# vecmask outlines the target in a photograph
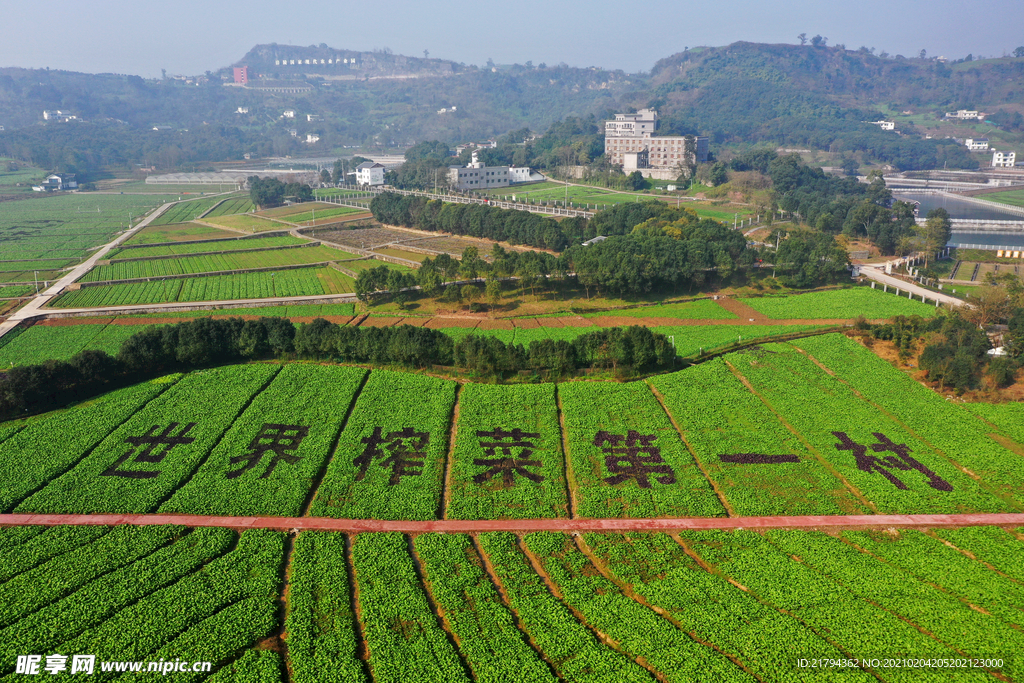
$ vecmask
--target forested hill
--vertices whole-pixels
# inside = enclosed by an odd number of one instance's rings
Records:
[[[541,64],[472,66],[435,58],[395,55],[387,50],[363,52],[320,46],[257,45],[236,63],[190,80],[107,74],[92,75],[53,70],[0,68],[0,154],[29,159],[44,167],[82,172],[102,166],[142,163],[167,170],[200,162],[253,156],[327,154],[343,145],[402,147],[431,138],[455,144],[527,128],[540,133],[566,117],[592,118],[590,127],[617,111],[654,105],[662,116],[662,134],[709,134],[717,150],[728,144],[766,143],[854,152],[902,168],[977,166],[960,145],[946,140],[928,140],[908,124],[902,137],[866,124],[888,112],[910,109],[925,116],[963,107],[993,113],[999,126],[1024,133],[1024,57],[946,64],[930,59],[891,57],[833,47],[737,43],[726,47],[691,49],[661,60],[646,74]],[[226,86],[232,66],[249,65],[251,86],[295,86],[291,92]],[[43,123],[42,110],[60,110],[78,115],[80,122]],[[305,144],[307,133],[319,135],[317,144]],[[295,109],[296,118],[281,117],[285,109]]]

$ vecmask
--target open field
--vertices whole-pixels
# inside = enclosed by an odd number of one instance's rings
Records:
[[[47,174],[44,170],[16,160],[0,157],[0,194],[8,195],[32,193],[32,185],[42,179]]]
[[[429,254],[407,251],[395,248],[384,248],[380,249],[374,249],[373,251],[380,254],[422,263],[426,259],[430,257]]]
[[[222,254],[199,256],[184,256],[173,259],[154,259],[135,261],[117,261],[108,265],[98,266],[89,271],[80,281],[91,282],[235,270],[319,263],[359,258],[359,256],[324,246],[302,248],[252,251],[229,251]],[[227,243],[234,246],[238,243]]]
[[[168,242],[231,238],[240,236],[238,231],[224,230],[196,223],[181,223],[177,224],[148,226],[139,231],[126,241],[125,244],[160,244]]]
[[[108,259],[137,259],[161,256],[180,255],[217,251],[259,249],[271,247],[288,246],[307,243],[307,241],[288,235],[275,236],[209,243],[177,244],[173,243],[157,244],[150,247],[141,247],[121,249],[107,253]]]
[[[178,203],[165,211],[158,217],[149,225],[165,225],[177,223],[184,223],[198,218],[221,201],[220,197],[212,197],[189,200]]]
[[[286,230],[290,228],[287,224],[265,219],[253,214],[240,214],[231,216],[221,216],[209,218],[204,218],[203,222],[238,230],[242,230],[248,232],[260,232],[278,230]]]
[[[183,675],[188,680],[280,682],[294,681],[533,681],[809,683],[813,681],[1021,680],[1024,529],[977,526],[908,529],[899,524],[857,528],[842,524],[842,515],[1024,511],[1023,413],[1014,406],[970,406],[947,401],[845,336],[826,335],[749,349],[643,381],[504,385],[458,384],[424,374],[315,363],[255,363],[200,370],[130,386],[52,413],[0,424],[0,512],[205,514],[225,516],[209,524],[253,523],[252,515],[364,519],[380,531],[278,531],[170,526],[17,526],[0,528],[0,625],[5,675],[24,652],[90,652],[103,662],[188,659],[211,662],[209,672]],[[473,534],[388,531],[387,520],[476,520],[495,526]],[[573,520],[632,520],[628,532],[529,531],[530,519],[568,525]],[[694,516],[740,525],[740,530],[642,530],[650,518]],[[827,529],[757,528],[760,515],[831,515]],[[975,660],[970,671],[913,663],[891,668],[883,660]]]
[[[270,273],[262,272],[98,286],[65,293],[52,304],[56,308],[96,307],[181,301],[211,301],[347,293],[354,292],[354,279],[328,267],[311,267]]]
[[[28,365],[42,363],[49,359],[66,360],[83,350],[102,350],[112,356],[116,355],[123,342],[142,328],[136,326],[116,325],[101,323],[59,327],[43,325],[35,325],[22,332],[0,348],[0,367],[6,368],[16,365]],[[6,334],[2,341],[7,341]]]
[[[212,217],[245,213],[252,212],[255,208],[250,199],[246,196],[240,196],[238,197],[230,198],[223,201],[212,209],[206,216]]]
[[[137,222],[144,213],[164,202],[163,197],[139,197],[100,195],[59,195],[39,197],[5,203],[0,228],[0,260],[22,260],[16,267],[31,270],[47,268],[36,268],[32,261],[46,261],[49,265],[55,260],[79,262],[95,247],[108,243],[119,232],[127,228],[129,212]]]
[[[97,186],[99,190],[122,192],[126,194],[144,194],[205,195],[225,193],[238,190],[238,184],[148,184],[143,181],[133,181],[125,182],[117,180],[109,181],[98,181]]]
[[[1013,654],[1024,645],[1013,610],[1021,595],[1016,561],[1023,543],[1013,531],[990,527],[936,531],[845,532],[836,536],[814,531],[685,531],[678,533],[538,533],[429,534],[300,532],[286,554],[284,532],[169,527],[14,527],[0,531],[9,567],[2,582],[5,672],[13,674],[17,654],[29,650],[94,653],[97,674],[118,660],[168,662],[188,651],[190,661],[210,661],[210,681],[340,681],[495,682],[552,683],[559,680],[640,683],[710,680],[734,683],[813,681],[1018,680],[1022,666]],[[978,660],[971,671],[883,665],[879,649],[891,660]],[[262,647],[269,641],[288,644],[280,650]],[[175,678],[200,680],[200,674],[177,674]]]
[[[833,291],[827,291],[777,297],[746,298],[740,301],[771,319],[850,319],[862,315],[868,319],[888,318],[897,315],[920,315],[926,317],[935,315],[937,310],[934,304],[927,304],[904,297],[897,297],[894,292],[885,293],[878,289],[865,287]]]
[[[589,518],[682,516],[771,515],[798,508],[803,514],[939,514],[1024,511],[1024,462],[1013,449],[1014,432],[993,438],[995,428],[904,375],[856,343],[836,334],[756,347],[643,382],[570,382],[526,388],[464,388],[456,398],[455,383],[416,374],[375,370],[355,397],[354,411],[343,429],[336,421],[327,442],[341,435],[311,506],[313,516],[419,520],[487,516],[568,516]],[[98,462],[148,419],[183,424],[196,421],[211,447],[225,430],[244,428],[246,443],[261,424],[277,421],[248,406],[279,365],[226,366],[212,372],[222,389],[208,393],[208,371],[189,373],[113,435],[101,451],[89,451],[88,462]],[[72,505],[61,491],[86,485],[86,473],[96,466],[85,463],[12,507],[39,512],[147,512],[155,509],[139,501],[159,501],[176,488],[165,481],[137,482],[133,495],[106,493],[100,480],[96,495],[79,494]],[[20,440],[0,442],[0,470],[16,466],[27,480],[39,480],[52,465],[43,457],[36,464],[16,460]],[[208,446],[180,447],[174,477],[186,482],[192,475],[188,463],[208,462]],[[525,464],[507,473],[487,458],[520,458]],[[613,458],[620,443],[654,459]],[[332,370],[330,366],[315,366],[303,382],[316,384]],[[883,452],[867,469],[858,448]],[[449,438],[459,465],[445,475]],[[73,461],[87,453],[68,446],[60,457]],[[527,435],[506,439],[511,446],[491,446],[516,429]],[[555,396],[565,423],[550,417]],[[227,508],[203,507],[207,514],[236,514]],[[279,477],[291,477],[290,468],[281,463]],[[244,488],[223,501],[245,499]],[[39,420],[30,429],[45,430],[48,420]],[[453,405],[461,423],[452,431]],[[192,415],[199,403],[207,418]],[[252,406],[273,405],[259,398]],[[182,504],[176,512],[193,512]]]
[[[985,194],[978,198],[986,200],[1010,205],[1020,207],[1024,207],[1024,190],[1009,190],[1005,191]]]

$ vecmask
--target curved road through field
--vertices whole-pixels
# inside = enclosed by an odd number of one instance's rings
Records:
[[[988,525],[1009,526],[1024,526],[1024,513],[978,513],[973,514],[927,515],[789,516],[765,517],[625,519],[572,519],[396,521],[317,518],[204,516],[171,514],[100,514],[78,515],[46,514],[0,514],[0,526],[117,525],[159,525],[168,524],[195,527],[220,527],[236,529],[315,530],[356,533],[375,531],[467,533],[494,531],[530,532],[539,531],[593,532],[652,531],[695,529],[883,527],[955,527]]]

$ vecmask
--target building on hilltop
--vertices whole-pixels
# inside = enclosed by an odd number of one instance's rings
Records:
[[[244,86],[248,84],[248,66],[233,67],[233,82]]]
[[[983,151],[989,149],[989,140],[985,138],[969,138],[964,141],[965,146],[972,151]]]
[[[963,120],[971,120],[984,118],[977,110],[958,110],[955,112],[945,112],[945,118]]]
[[[605,122],[605,155],[611,164],[622,164],[624,172],[640,171],[644,177],[672,180],[685,173],[693,166],[707,161],[709,149],[708,137],[688,136],[655,136],[658,120],[657,111],[652,109],[643,109],[634,114],[616,114],[615,120]]]
[[[1003,152],[995,151],[993,154],[992,167],[998,167],[1011,168],[1015,166],[1015,152]]]
[[[379,186],[384,184],[384,180],[385,166],[381,163],[367,161],[358,165],[355,170],[356,182],[359,185]]]

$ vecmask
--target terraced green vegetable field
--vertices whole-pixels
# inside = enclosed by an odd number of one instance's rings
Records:
[[[919,315],[925,317],[933,316],[938,312],[934,302],[922,303],[919,296],[913,300],[908,299],[905,292],[899,297],[892,291],[886,292],[866,287],[824,291],[778,297],[765,297],[744,299],[740,300],[771,319],[850,319],[862,316],[868,319],[882,319],[900,315]]]
[[[405,373],[375,370],[370,375],[355,404],[311,507],[312,514],[319,516],[384,519],[436,519],[441,507],[441,492],[448,449],[449,425],[454,404],[456,386],[454,382]]]
[[[81,278],[81,282],[92,282],[118,280],[259,268],[270,268],[336,261],[358,257],[352,254],[323,246],[301,248],[252,251],[231,251],[221,254],[201,256],[184,256],[174,259],[163,259],[120,261],[94,268]]]
[[[112,356],[116,354],[125,340],[140,330],[138,326],[103,324],[83,324],[79,325],[55,326],[34,325],[0,348],[0,367],[7,367],[42,363],[48,360],[67,360],[81,351],[89,349],[102,350]]]
[[[288,246],[306,243],[307,241],[288,235],[244,238],[216,242],[210,241],[188,244],[166,243],[152,246],[129,248],[123,248],[108,254],[108,258],[113,260],[150,258],[158,256],[183,255],[215,251],[225,251],[259,249],[282,246]]]
[[[278,271],[273,273],[263,272],[176,279],[148,282],[93,286],[63,294],[51,305],[56,308],[85,308],[183,301],[208,301],[351,293],[355,291],[354,279],[328,267],[310,267]]]

